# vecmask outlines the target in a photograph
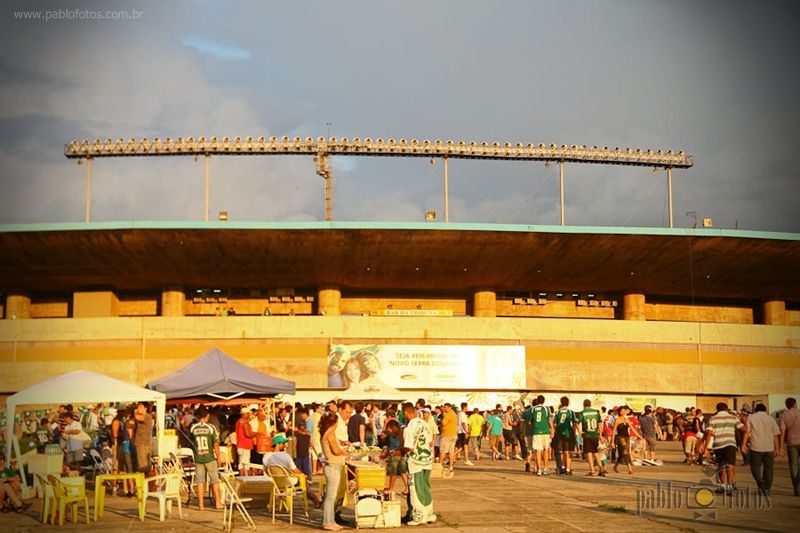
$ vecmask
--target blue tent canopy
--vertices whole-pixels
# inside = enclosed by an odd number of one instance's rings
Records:
[[[221,399],[230,399],[243,396],[274,396],[280,394],[295,394],[295,382],[270,376],[237,361],[217,348],[213,348],[179,369],[147,384],[148,388],[164,393],[167,399],[189,398],[201,396],[209,396]]]

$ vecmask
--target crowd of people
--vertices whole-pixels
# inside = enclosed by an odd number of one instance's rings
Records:
[[[586,461],[586,476],[605,476],[622,465],[630,476],[635,465],[662,465],[656,457],[660,441],[680,440],[688,464],[716,463],[718,490],[730,492],[735,489],[735,465],[740,452],[762,494],[771,495],[775,456],[788,456],[794,494],[800,496],[800,415],[794,398],[789,398],[779,424],[760,403],[752,413],[733,413],[724,402],[718,404],[712,417],[695,408],[686,408],[683,413],[649,405],[635,415],[628,405],[595,408],[587,398],[578,411],[564,395],[557,406],[548,406],[541,394],[529,405],[515,404],[484,410],[469,407],[467,403],[430,406],[422,398],[413,403],[331,401],[304,405],[279,402],[257,407],[193,406],[169,409],[165,426],[175,429],[184,446],[194,449],[199,509],[204,509],[206,487],[217,508],[222,507],[219,492],[218,466],[221,460],[232,462],[242,475],[249,473],[249,465],[279,465],[295,476],[325,476],[325,495],[310,491],[309,499],[323,510],[323,529],[341,530],[340,505],[337,495],[348,456],[367,447],[379,447],[387,472],[387,491],[397,491],[406,498],[408,511],[403,520],[410,525],[436,522],[429,480],[433,464],[438,462],[446,473],[461,463],[471,467],[478,461],[519,461],[521,471],[536,475],[574,475],[573,461]],[[21,428],[42,447],[56,443],[64,452],[65,468],[80,468],[87,445],[97,447],[114,471],[150,473],[155,416],[146,402],[122,408],[98,404],[80,414],[68,404],[35,425],[28,423]],[[0,457],[0,474],[4,509],[24,510],[18,480]],[[119,495],[131,497],[135,491],[131,482],[123,481]],[[230,458],[219,455],[222,444],[236,450]]]

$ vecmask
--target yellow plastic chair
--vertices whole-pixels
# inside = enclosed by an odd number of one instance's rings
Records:
[[[37,480],[41,488],[43,501],[40,516],[40,521],[45,524],[51,522],[51,515],[56,511],[56,500],[53,487],[41,474],[36,474]]]
[[[83,477],[83,483],[79,485],[66,485],[58,478],[53,475],[48,475],[47,479],[52,487],[55,500],[55,506],[51,522],[54,526],[57,512],[58,521],[60,526],[64,524],[66,509],[68,505],[71,511],[73,524],[77,522],[78,504],[83,501],[87,526],[90,520],[89,513],[89,502],[85,490],[85,480]]]
[[[293,508],[294,496],[299,495],[303,497],[305,513],[308,517],[307,502],[307,496],[305,488],[294,484],[299,476],[293,476],[285,467],[278,465],[271,465],[266,468],[273,481],[273,486],[271,502],[272,510],[272,522],[275,523],[275,515],[278,510],[279,505],[288,511],[290,524],[293,524]]]
[[[181,475],[177,473],[166,473],[144,479],[144,503],[145,507],[149,498],[153,498],[159,500],[159,513],[160,521],[165,521],[165,512],[171,516],[172,510],[172,501],[177,502],[178,510],[180,518],[182,519],[181,496]],[[149,490],[152,482],[155,486],[156,490]]]

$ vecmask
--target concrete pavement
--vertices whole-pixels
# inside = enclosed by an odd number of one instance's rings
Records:
[[[587,465],[578,459],[573,464],[575,476],[538,476],[524,472],[524,462],[480,460],[471,467],[457,465],[453,479],[433,479],[434,504],[439,520],[438,524],[416,527],[444,533],[597,531],[698,532],[736,531],[781,532],[797,531],[800,514],[800,497],[793,497],[785,458],[776,458],[775,483],[771,500],[757,497],[749,467],[737,465],[737,492],[732,499],[708,490],[709,475],[700,467],[681,464],[682,456],[678,443],[660,443],[660,457],[666,463],[660,467],[635,467],[635,475],[610,473],[606,478],[586,477]],[[136,517],[135,500],[108,496],[105,514],[99,522],[66,524],[61,530],[72,531],[167,533],[172,532],[205,533],[222,529],[222,512],[207,510],[201,513],[194,505],[185,510],[182,521],[175,515],[161,523],[156,514],[157,502],[150,502],[146,519],[141,523]],[[263,498],[249,506],[258,531],[294,532],[321,528],[321,511],[312,509],[308,519],[296,505],[295,524],[289,525],[286,515],[280,515],[273,526]],[[9,513],[0,515],[0,531],[18,533],[42,532],[56,528],[38,522],[41,500],[30,500],[34,505],[25,514]],[[235,520],[235,531],[247,531],[239,516]],[[343,515],[353,523],[352,505]]]

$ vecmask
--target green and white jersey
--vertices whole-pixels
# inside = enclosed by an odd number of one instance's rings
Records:
[[[599,439],[601,423],[602,421],[600,412],[596,409],[587,406],[580,414],[581,429],[584,437],[592,439]]]
[[[574,435],[574,424],[576,420],[574,412],[567,407],[562,407],[557,411],[555,415],[556,433],[561,436],[570,437]]]
[[[195,462],[205,464],[216,460],[214,452],[215,445],[218,441],[218,435],[215,427],[209,423],[199,422],[191,426],[190,433],[192,434],[195,445]]]
[[[539,434],[550,434],[550,419],[551,415],[548,408],[542,405],[538,405],[530,408],[530,418],[532,422],[533,429],[532,434],[536,435]]]
[[[408,421],[403,434],[404,447],[409,449],[411,453],[407,456],[408,474],[415,474],[423,470],[431,470],[433,461],[433,453],[430,446],[432,438],[428,424],[420,418],[416,417]]]

